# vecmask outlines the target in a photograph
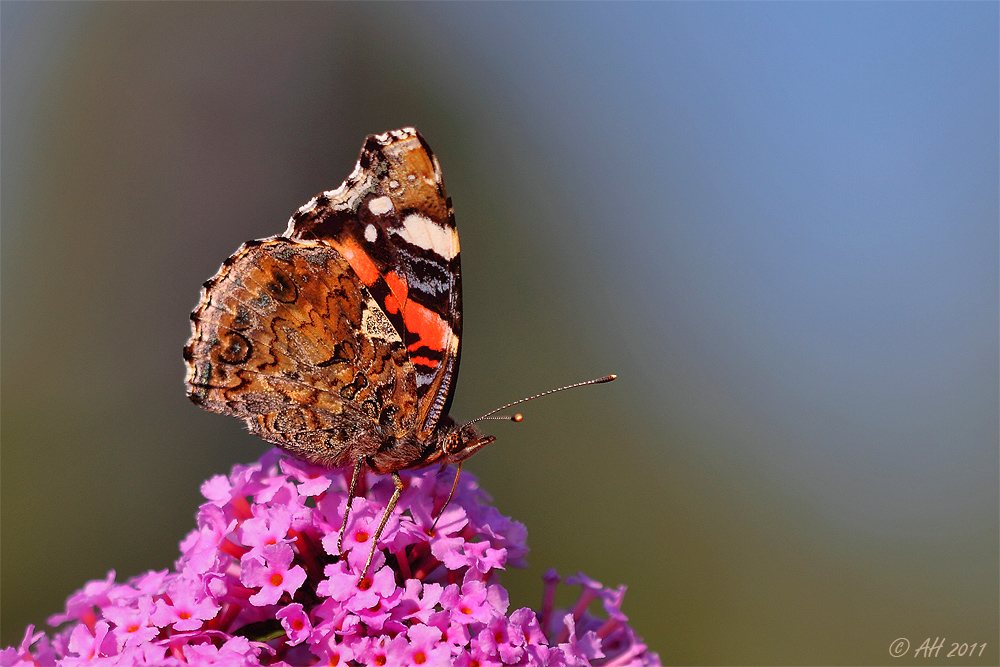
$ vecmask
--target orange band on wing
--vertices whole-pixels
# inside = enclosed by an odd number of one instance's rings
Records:
[[[368,255],[353,239],[348,238],[335,245],[336,248],[347,260],[351,267],[366,286],[374,284],[379,279],[379,273],[377,267]]]
[[[452,335],[449,325],[438,315],[422,305],[411,300],[406,303],[404,315],[404,321],[408,331],[416,334],[419,340],[408,346],[409,351],[415,350],[422,346],[438,351],[444,351],[449,343]]]

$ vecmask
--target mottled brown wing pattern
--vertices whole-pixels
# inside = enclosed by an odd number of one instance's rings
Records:
[[[321,194],[299,209],[290,220],[285,234],[288,238],[317,241],[334,247],[345,257],[400,334],[415,369],[418,401],[417,437],[428,440],[450,405],[459,363],[462,319],[459,243],[451,201],[446,192],[439,163],[419,133],[414,128],[405,128],[368,137],[352,175],[338,188]]]
[[[415,374],[400,337],[378,305],[357,278],[347,261],[331,247],[278,238],[246,243],[223,266],[217,275],[205,284],[201,305],[192,315],[193,336],[186,349],[188,396],[209,410],[243,418],[253,432],[303,458],[328,465],[352,463],[358,456],[371,455],[389,438],[400,438],[413,431],[416,414]]]

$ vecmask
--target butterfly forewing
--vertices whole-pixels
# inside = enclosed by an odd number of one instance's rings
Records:
[[[445,191],[440,166],[419,134],[410,127],[368,138],[354,172],[340,188],[321,194],[298,211],[291,219],[285,235],[292,239],[311,240],[330,245],[343,255],[401,337],[415,372],[417,405],[417,438],[429,439],[451,402],[460,353],[461,325],[461,290],[459,244],[451,203]]]

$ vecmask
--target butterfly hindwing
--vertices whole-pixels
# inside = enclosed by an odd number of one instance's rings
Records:
[[[188,396],[210,410],[243,418],[254,433],[310,460],[339,466],[349,448],[365,451],[364,434],[374,431],[401,438],[414,431],[416,415],[416,378],[400,336],[344,258],[324,244],[304,244],[279,237],[244,244],[206,285],[201,305],[192,315],[193,335],[186,349]]]

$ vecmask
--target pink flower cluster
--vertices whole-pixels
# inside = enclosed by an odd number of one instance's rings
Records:
[[[541,612],[520,608],[508,614],[508,594],[499,584],[499,569],[524,565],[526,528],[499,513],[470,474],[463,474],[454,498],[431,531],[436,510],[445,503],[455,471],[403,472],[405,489],[381,536],[367,577],[360,578],[379,521],[393,489],[389,477],[367,476],[354,501],[343,542],[344,558],[340,558],[337,541],[345,509],[351,470],[330,470],[303,463],[273,450],[253,466],[236,466],[228,477],[216,476],[201,486],[208,501],[198,509],[197,528],[183,540],[175,571],[150,572],[117,584],[113,570],[104,581],[92,581],[68,599],[65,611],[48,619],[53,626],[69,623],[51,638],[29,626],[21,645],[0,651],[0,665],[367,665],[371,666],[618,665],[660,665],[659,658],[639,640],[620,609],[625,587],[611,590],[581,575],[568,581],[583,586],[579,602],[571,610],[556,610],[553,602],[558,575],[548,573]],[[603,603],[607,618],[596,618],[586,611],[594,599]]]

